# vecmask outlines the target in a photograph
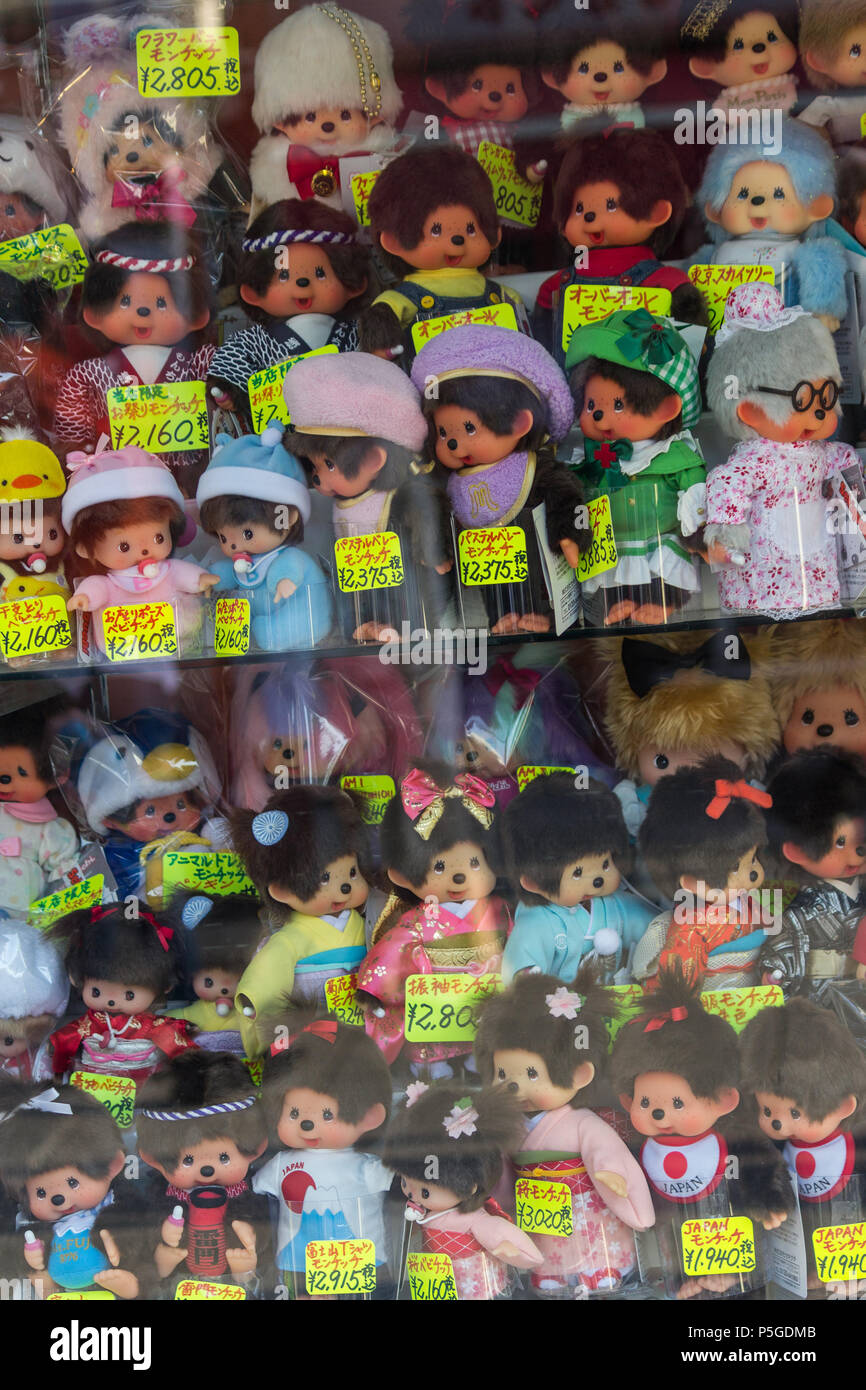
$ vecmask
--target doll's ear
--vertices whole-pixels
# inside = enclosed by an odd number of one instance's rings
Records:
[[[807,50],[802,56],[803,60],[807,66],[812,68],[819,73],[828,74],[829,68],[828,63],[812,50]]]
[[[75,553],[81,558],[86,559],[90,559],[89,553],[86,547],[79,543],[75,547]]]
[[[243,301],[256,307],[261,307],[264,301],[265,296],[260,294],[251,286],[242,283],[239,288],[240,297]]]
[[[210,321],[210,309],[205,305],[196,317],[191,319],[189,325],[189,332],[191,333],[200,331],[205,328]]]
[[[679,877],[679,885],[684,891],[693,895],[697,893],[698,880],[694,875],[684,874]]]
[[[426,79],[424,84],[427,92],[443,105],[447,106],[446,90],[444,81],[434,76]]]
[[[689,69],[692,75],[703,80],[712,80],[717,64],[716,62],[708,59],[695,56],[689,59]]]
[[[647,86],[655,85],[663,79],[667,73],[667,61],[663,58],[657,60],[651,67],[649,76],[646,79]]]
[[[387,451],[382,445],[375,445],[365,451],[363,458],[363,464],[366,466],[370,464],[374,464],[374,470],[376,474],[383,468],[387,461]]]
[[[139,1156],[150,1166],[157,1170],[169,1182],[170,1176],[163,1165],[156,1160],[152,1155],[139,1148]]]
[[[296,900],[296,895],[292,894],[290,890],[278,882],[274,881],[268,884],[268,893],[273,900],[287,906],[293,906]]]
[[[791,841],[785,841],[782,845],[782,852],[785,859],[799,867],[803,867],[808,857],[803,849],[795,843]]]
[[[554,78],[552,70],[548,69],[543,69],[541,74],[543,83],[550,88],[559,91],[561,90],[561,84],[557,82]]]
[[[520,885],[525,891],[533,893],[540,896],[545,896],[536,881],[527,875],[520,875],[519,880]]]
[[[261,1142],[261,1143],[253,1153],[249,1157],[251,1163],[263,1153],[267,1146],[268,1141],[265,1137]]]
[[[673,209],[672,203],[668,200],[660,199],[653,204],[648,220],[656,227],[660,227],[669,221],[672,215]]]
[[[630,1112],[633,1104],[634,1097],[625,1093],[620,1093],[618,1098],[621,1105],[625,1111]]]
[[[363,1133],[369,1133],[378,1129],[383,1125],[387,1117],[387,1112],[384,1104],[380,1102],[375,1102],[368,1110],[358,1123],[358,1126]]]
[[[736,415],[746,425],[760,433],[766,422],[766,415],[759,405],[753,402],[744,399],[736,408]]]
[[[586,1061],[575,1067],[572,1077],[572,1081],[575,1091],[582,1090],[591,1083],[595,1074],[595,1066],[591,1061]]]
[[[682,398],[678,393],[672,392],[660,405],[657,410],[653,413],[658,420],[662,423],[668,423],[676,418],[682,410]]]
[[[840,1121],[849,1117],[856,1111],[858,1104],[857,1097],[853,1094],[849,1094],[836,1110]]]
[[[397,886],[412,892],[412,886],[409,880],[397,870],[390,867],[387,871],[389,879]]]
[[[736,1109],[739,1104],[740,1098],[739,1091],[734,1087],[723,1087],[715,1098],[716,1104],[720,1107],[719,1111],[719,1115],[729,1114]]]
[[[721,211],[717,212],[713,208],[711,202],[706,202],[703,209],[705,219],[709,222],[716,224],[720,223],[721,219]]]
[[[352,290],[348,297],[351,299],[358,297],[364,294],[368,287],[368,278],[365,276],[358,288]]]
[[[534,421],[532,413],[528,408],[519,411],[515,417],[513,423],[511,433],[522,436],[528,433],[532,429]]]
[[[834,200],[831,194],[827,193],[816,196],[807,206],[807,210],[814,221],[819,221],[830,217],[833,211],[834,204]]]
[[[94,329],[99,330],[103,315],[101,311],[96,311],[86,306],[82,308],[82,317],[86,325]]]
[[[112,1180],[120,1173],[123,1168],[125,1160],[125,1155],[123,1149],[118,1149],[114,1157],[109,1165],[108,1172],[109,1179]]]
[[[382,247],[387,253],[402,259],[408,259],[407,252],[410,252],[413,248],[404,247],[393,232],[383,231],[380,235],[380,243]]]

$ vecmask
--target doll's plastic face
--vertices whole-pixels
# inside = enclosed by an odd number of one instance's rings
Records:
[[[759,857],[760,851],[756,845],[747,850],[741,857],[737,864],[729,873],[724,887],[730,898],[734,895],[759,889],[764,882],[765,872]]]
[[[364,455],[357,473],[350,480],[341,472],[334,460],[324,453],[308,454],[313,469],[311,479],[313,487],[324,496],[350,498],[359,496],[374,484],[375,479],[387,460],[386,450],[379,446],[371,446],[370,450]]]
[[[427,1215],[453,1210],[465,1198],[443,1185],[426,1180],[408,1177],[401,1175],[401,1189],[408,1205],[418,1214]]]
[[[428,269],[457,268],[477,269],[488,261],[500,238],[491,243],[483,232],[477,213],[466,205],[442,205],[433,210],[426,219],[420,240],[414,247],[403,246],[392,233],[384,232],[379,239],[386,251],[404,260],[417,270]]]
[[[611,180],[580,185],[575,192],[572,202],[572,210],[562,229],[563,236],[573,247],[638,246],[646,242],[657,228],[668,222],[672,214],[672,205],[668,200],[660,199],[650,208],[645,218],[633,217],[622,209],[619,185]]]
[[[866,21],[852,27],[843,37],[832,54],[821,51],[806,51],[805,58],[811,66],[843,87],[859,87],[866,84]]]
[[[327,147],[339,145],[348,148],[364,143],[372,126],[365,113],[358,108],[336,106],[311,109],[276,124],[276,128],[288,136],[290,142],[308,147]]]
[[[640,750],[638,759],[640,782],[653,787],[662,777],[670,775],[682,768],[695,766],[708,756],[709,749],[703,748],[682,749],[674,750],[660,745],[650,744]],[[713,749],[713,753],[735,762],[745,773],[747,757],[745,749],[739,744],[731,740],[720,740]]]
[[[792,404],[787,418],[781,423],[769,416],[762,405],[769,397],[758,389],[741,401],[737,408],[737,414],[740,419],[762,437],[775,442],[788,443],[829,438],[835,430],[838,420],[837,411],[822,404],[822,398],[829,400],[835,395],[835,383],[826,378],[793,383],[791,388]],[[801,403],[811,397],[811,403],[806,410],[794,408],[793,399],[795,394]]]
[[[819,1143],[831,1136],[842,1121],[852,1114],[856,1104],[854,1096],[849,1096],[820,1121],[814,1121],[794,1099],[767,1092],[755,1092],[759,1127],[769,1137],[777,1141],[793,1139],[812,1144]]]
[[[83,558],[96,561],[110,570],[128,569],[144,562],[153,563],[166,559],[171,555],[173,544],[169,527],[163,523],[144,521],[105,529],[90,554],[80,546],[76,546],[76,553]]]
[[[505,774],[508,770],[499,752],[490,746],[489,742],[472,736],[467,732],[463,739],[456,743],[453,760],[457,770],[470,772],[482,777],[494,776],[499,777]]]
[[[146,986],[139,986],[89,977],[84,980],[81,991],[83,1000],[87,1008],[100,1012],[118,1013],[130,1016],[145,1013],[151,1008],[157,996],[155,991]]]
[[[24,803],[31,803],[43,798],[53,783],[42,779],[38,774],[34,754],[28,747],[11,745],[0,749],[0,802],[6,801]]]
[[[583,405],[579,415],[579,427],[586,438],[599,441],[625,439],[636,442],[655,438],[661,429],[679,414],[682,408],[680,396],[672,391],[651,415],[643,415],[630,407],[622,387],[617,383],[598,374],[593,374],[587,380],[584,387]]]
[[[25,561],[35,555],[41,554],[47,557],[54,557],[62,553],[67,539],[59,518],[46,515],[41,525],[30,526],[26,531],[13,529],[16,523],[20,526],[22,517],[15,518],[12,508],[0,509],[0,559],[7,561]],[[6,525],[3,510],[10,512],[10,526]],[[34,522],[39,516],[35,513]],[[38,508],[39,502],[33,505]]]
[[[292,732],[275,734],[262,748],[262,767],[273,779],[280,778],[289,783],[316,780],[318,775],[318,764],[314,742],[303,733]]]
[[[708,202],[704,210],[708,221],[719,224],[730,236],[753,236],[757,233],[770,232],[799,236],[815,222],[830,216],[833,208],[833,193],[820,194],[807,205],[799,199],[788,171],[781,164],[758,160],[745,163],[734,175],[729,192],[720,209],[714,210]]]
[[[240,1152],[234,1140],[223,1137],[205,1140],[182,1151],[174,1168],[160,1167],[167,1180],[180,1189],[187,1190],[212,1183],[227,1187],[245,1180],[252,1157]]]
[[[854,218],[843,219],[846,230],[850,232],[861,245],[866,246],[866,189],[857,195]]]
[[[621,877],[611,854],[607,852],[596,855],[587,855],[576,859],[565,866],[561,877],[558,894],[549,901],[563,907],[573,907],[579,905],[584,899],[608,896],[619,887]]]
[[[783,732],[784,749],[789,753],[829,744],[857,753],[866,753],[866,701],[855,687],[841,685],[806,692],[795,701]]]
[[[724,88],[776,77],[790,71],[797,59],[797,48],[787,37],[773,13],[756,10],[743,16],[733,24],[728,34],[725,56],[721,62],[713,62],[701,57],[690,60],[690,69],[696,77],[713,81]]]
[[[450,848],[435,855],[431,861],[427,875],[422,883],[409,885],[414,893],[421,899],[432,899],[442,902],[457,902],[472,901],[485,898],[494,891],[496,876],[488,864],[483,848],[474,842],[459,842]]]
[[[362,873],[355,855],[349,854],[334,860],[323,869],[318,887],[311,897],[302,900],[287,887],[276,882],[269,884],[269,892],[274,899],[306,916],[338,915],[348,908],[357,908],[363,905],[368,895],[368,885]]]
[[[340,1118],[339,1103],[335,1098],[306,1087],[295,1087],[285,1093],[277,1133],[281,1142],[289,1148],[343,1150],[351,1147],[371,1128],[364,1121],[355,1125]]]
[[[197,998],[208,1002],[223,1003],[229,1006],[233,1005],[235,992],[240,977],[237,973],[216,968],[209,968],[198,971],[193,977],[192,984]]]
[[[5,1060],[20,1057],[28,1051],[28,1038],[21,1028],[22,1020],[17,1020],[13,1026],[0,1027],[0,1059]]]
[[[494,1084],[501,1085],[517,1099],[523,1111],[529,1113],[554,1110],[567,1105],[578,1091],[588,1084],[595,1072],[591,1063],[585,1063],[575,1068],[572,1085],[561,1086],[551,1080],[546,1062],[540,1055],[521,1049],[503,1049],[494,1052]]]
[[[84,321],[114,343],[123,346],[147,345],[160,346],[174,346],[192,332],[204,327],[209,317],[207,310],[193,318],[177,306],[168,280],[165,276],[141,271],[129,272],[119,294],[109,305],[98,308],[87,307],[83,311]]]
[[[735,1109],[739,1101],[739,1094],[734,1087],[723,1087],[716,1097],[696,1097],[684,1077],[673,1073],[649,1072],[638,1076],[635,1080],[633,1097],[621,1096],[621,1102],[628,1112],[633,1126],[638,1133],[649,1136],[672,1135],[687,1137],[700,1135],[711,1129],[721,1117]]]
[[[581,50],[573,59],[568,77],[557,88],[571,105],[590,106],[637,101],[648,86],[661,80],[667,69],[664,60],[655,63],[648,74],[639,73],[630,63],[622,45],[613,40],[603,40]],[[546,74],[545,81],[550,85],[555,85]]]
[[[363,290],[348,291],[335,273],[326,252],[321,247],[300,243],[279,247],[275,253],[275,273],[265,292],[261,295],[247,285],[240,286],[241,298],[275,318],[285,319],[296,315],[314,312],[333,315],[341,311],[350,300],[360,294]]]
[[[783,843],[783,854],[785,858],[815,877],[833,879],[850,879],[862,873],[866,856],[866,819],[861,818],[853,819],[845,818],[837,821],[833,829],[831,845],[826,853],[816,858],[809,857],[801,847],[791,842]]]
[[[125,120],[123,129],[113,132],[104,157],[105,177],[110,184],[120,181],[127,183],[147,182],[181,160],[181,151],[173,144],[168,142],[152,123],[138,118],[132,112]]]
[[[72,1164],[48,1171],[30,1178],[26,1182],[27,1199],[31,1214],[35,1220],[53,1222],[64,1216],[80,1211],[86,1211],[102,1202],[108,1194],[113,1177],[122,1165],[122,1156],[120,1164],[104,1177],[91,1177]]]
[[[468,76],[465,90],[458,95],[443,99],[453,115],[462,120],[495,120],[507,123],[517,122],[525,115],[529,105],[520,69],[509,65],[483,64],[475,68]]]
[[[457,404],[448,404],[436,408],[433,416],[437,435],[436,456],[439,462],[449,469],[459,469],[496,463],[512,454],[520,441],[532,427],[532,413],[528,410],[519,410],[514,419],[512,431],[504,435],[497,434],[483,424],[478,414]]]
[[[34,207],[30,200],[18,193],[0,192],[0,241],[10,240],[42,228],[45,224],[46,219],[40,210]],[[2,165],[3,157],[2,149],[0,149],[0,165]]]
[[[242,525],[225,526],[218,533],[218,539],[223,552],[229,559],[244,553],[252,555],[263,554],[275,549],[281,545],[285,539],[285,533],[275,530],[263,523],[257,522],[249,522]],[[297,517],[296,509],[288,507],[287,511]]]
[[[122,824],[107,816],[104,823],[119,829],[130,838],[140,843],[145,843],[181,831],[195,831],[202,819],[201,809],[188,794],[175,793],[167,796],[141,799],[136,805],[134,814],[131,820]]]

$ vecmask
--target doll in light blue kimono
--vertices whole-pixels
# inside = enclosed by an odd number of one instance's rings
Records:
[[[212,571],[220,576],[214,594],[230,592],[249,601],[251,632],[257,648],[264,650],[309,649],[327,635],[333,620],[333,608],[329,583],[318,562],[301,548],[304,523],[309,520],[311,505],[309,489],[298,460],[282,447],[282,430],[268,427],[261,435],[248,435],[233,439],[220,434],[209,465],[199,481],[197,493],[202,528],[217,538],[225,559],[214,562]]]

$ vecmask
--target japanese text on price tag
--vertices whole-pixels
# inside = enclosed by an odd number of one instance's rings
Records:
[[[477,158],[479,163],[488,175],[494,190],[497,212],[501,218],[528,227],[534,227],[538,221],[541,206],[543,186],[530,183],[517,172],[515,155],[512,150],[489,141],[483,141],[479,144]]]
[[[217,599],[215,607],[214,648],[217,655],[224,656],[244,655],[248,650],[250,634],[250,606],[248,600],[240,598]]]
[[[581,556],[575,574],[580,582],[613,568],[617,563],[617,552],[612,522],[609,496],[605,494],[589,501],[586,505],[592,530],[592,543],[590,549]]]
[[[340,1022],[353,1026],[364,1026],[364,1014],[356,1003],[357,970],[346,975],[332,977],[325,982],[325,994],[328,1011],[336,1016]]]
[[[58,224],[0,244],[0,271],[17,279],[44,278],[56,291],[82,282],[88,265],[87,258],[73,229],[69,224]]]
[[[866,1223],[854,1223],[843,1225],[819,1228],[812,1233],[813,1250],[819,1280],[825,1283],[866,1278]]]
[[[524,582],[528,576],[525,532],[521,527],[492,527],[462,531],[459,535],[458,546],[461,582],[467,586],[480,586]]]
[[[539,1233],[560,1237],[572,1236],[573,1232],[573,1221],[571,1191],[565,1183],[531,1177],[518,1179],[515,1185],[516,1215],[518,1227],[528,1233]]]
[[[598,321],[617,311],[641,307],[655,315],[670,315],[672,295],[670,290],[656,287],[627,287],[577,284],[568,287],[565,292],[563,319],[562,348],[566,350],[574,330],[581,325]]]
[[[395,796],[395,787],[393,779],[386,775],[360,774],[342,776],[339,783],[344,790],[358,794],[362,797],[361,810],[362,819],[367,824],[381,824],[388,802]]]
[[[140,30],[136,40],[136,56],[139,93],[145,96],[220,96],[236,94],[240,89],[239,43],[237,31],[229,27],[154,29]]]
[[[292,420],[283,393],[283,383],[291,367],[304,358],[337,353],[340,349],[334,344],[327,344],[322,347],[290,357],[253,373],[248,379],[248,393],[254,432],[260,434],[275,421],[288,426]]]
[[[368,206],[369,199],[376,181],[379,176],[380,170],[372,170],[353,174],[351,178],[351,191],[357,219],[359,226],[370,226],[370,221]]]
[[[350,593],[401,586],[404,578],[402,555],[399,536],[392,532],[375,532],[361,535],[344,537],[335,541],[335,553],[340,591]]]
[[[206,1300],[227,1301],[243,1301],[247,1298],[245,1291],[241,1286],[196,1280],[182,1280],[177,1287],[175,1295],[175,1301],[202,1301]]]
[[[83,1071],[75,1071],[71,1077],[71,1085],[91,1095],[107,1108],[120,1128],[128,1128],[133,1124],[136,1088],[135,1081],[127,1077],[100,1074]]]
[[[494,974],[476,976],[464,973],[412,975],[407,978],[405,988],[405,1037],[408,1042],[442,1042],[471,1041],[476,1034],[475,1007],[482,999],[502,989],[501,976]]]
[[[688,271],[688,277],[703,294],[708,306],[709,316],[708,332],[714,336],[723,322],[726,299],[731,290],[738,285],[755,282],[774,283],[773,266],[766,264],[721,265],[708,264],[691,266]]]
[[[412,338],[414,347],[419,350],[424,344],[450,328],[470,324],[478,324],[508,328],[517,331],[517,319],[513,306],[509,303],[497,302],[481,308],[469,309],[438,317],[416,321],[412,327]]]
[[[756,1268],[753,1222],[746,1216],[726,1217],[686,1220],[681,1226],[683,1270],[691,1277],[713,1273],[748,1273]]]
[[[785,1002],[782,991],[779,985],[763,986],[757,986],[708,991],[701,993],[701,1001],[706,1011],[720,1016],[733,1026],[736,1032],[741,1032],[749,1020],[766,1007],[782,1006]]]
[[[5,659],[21,656],[62,650],[70,645],[72,637],[66,606],[58,594],[10,601],[0,605],[0,649]]]
[[[561,766],[529,765],[523,765],[516,770],[516,777],[519,791],[523,790],[530,782],[541,776],[559,772],[576,773],[576,769],[572,767]]]
[[[209,441],[205,383],[198,381],[110,388],[106,395],[113,450],[134,445],[156,453],[208,449]]]
[[[454,1276],[453,1263],[446,1253],[408,1253],[406,1263],[406,1270],[412,1301],[456,1301],[458,1297]]]
[[[104,876],[99,874],[70,885],[66,888],[31,903],[28,910],[28,920],[40,930],[45,929],[58,919],[73,911],[100,903],[102,899]]]
[[[622,1027],[641,1012],[643,1008],[644,994],[642,986],[636,983],[611,986],[609,992],[614,996],[616,1004],[616,1014],[605,1019],[611,1044]]]
[[[255,897],[256,891],[252,882],[247,876],[239,856],[229,851],[218,851],[198,853],[179,851],[167,851],[163,857],[163,888],[167,901],[178,888],[187,888],[213,895],[228,895],[241,894]]]
[[[168,601],[151,603],[114,606],[103,609],[102,617],[105,653],[109,661],[136,660],[176,655],[178,649],[173,606]]]
[[[107,1290],[81,1290],[75,1291],[67,1290],[48,1295],[48,1301],[87,1301],[91,1300],[114,1301],[116,1296]]]
[[[376,1284],[375,1246],[372,1240],[366,1239],[312,1241],[307,1244],[305,1262],[306,1290],[311,1294],[358,1294],[374,1292]]]

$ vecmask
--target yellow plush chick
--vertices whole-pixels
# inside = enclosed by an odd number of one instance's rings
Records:
[[[0,431],[0,503],[9,503],[26,499],[53,499],[63,495],[67,484],[61,464],[50,448],[27,435],[10,430]]]
[[[56,582],[56,578],[12,575],[0,591],[0,601],[5,602],[33,597],[59,596],[65,601],[69,598],[71,591],[67,585]]]

